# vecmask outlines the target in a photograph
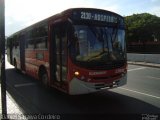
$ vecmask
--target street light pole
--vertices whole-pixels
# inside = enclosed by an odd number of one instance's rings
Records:
[[[1,68],[0,73],[1,89],[1,95],[2,111],[2,119],[6,119],[7,117],[7,112],[6,97],[6,83],[5,68],[5,9],[4,11],[5,7],[5,2],[4,0],[0,0],[0,59],[1,57],[0,66]]]

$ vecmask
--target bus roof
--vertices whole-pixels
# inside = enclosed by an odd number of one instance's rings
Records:
[[[124,18],[122,16],[118,14],[107,10],[94,8],[72,8],[65,10],[59,13],[49,17],[33,24],[25,28],[14,33],[7,38],[9,38],[15,36],[13,35],[17,35],[23,33],[25,31],[27,31],[37,26],[44,24],[46,24],[50,21],[54,19],[56,20],[57,19],[63,16],[72,15],[70,14],[74,11],[85,11],[83,10],[92,11],[107,12],[108,14],[112,14],[116,16],[118,16],[122,18]]]

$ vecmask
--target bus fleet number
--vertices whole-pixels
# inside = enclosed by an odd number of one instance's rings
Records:
[[[85,12],[81,12],[81,19],[91,19],[92,15],[91,17],[91,13]]]

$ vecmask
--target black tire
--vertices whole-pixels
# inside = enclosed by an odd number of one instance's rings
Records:
[[[15,59],[14,60],[14,66],[17,71],[17,63]]]
[[[45,69],[41,69],[39,76],[40,76],[40,79],[43,84],[43,85],[47,87],[48,85],[48,78],[47,71]]]

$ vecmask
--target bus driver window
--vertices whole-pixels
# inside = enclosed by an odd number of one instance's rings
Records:
[[[79,30],[78,36],[79,42],[79,47],[84,49],[80,49],[80,56],[83,56],[81,57],[86,56],[87,56],[88,50],[88,46],[87,35],[87,31],[83,30]]]

